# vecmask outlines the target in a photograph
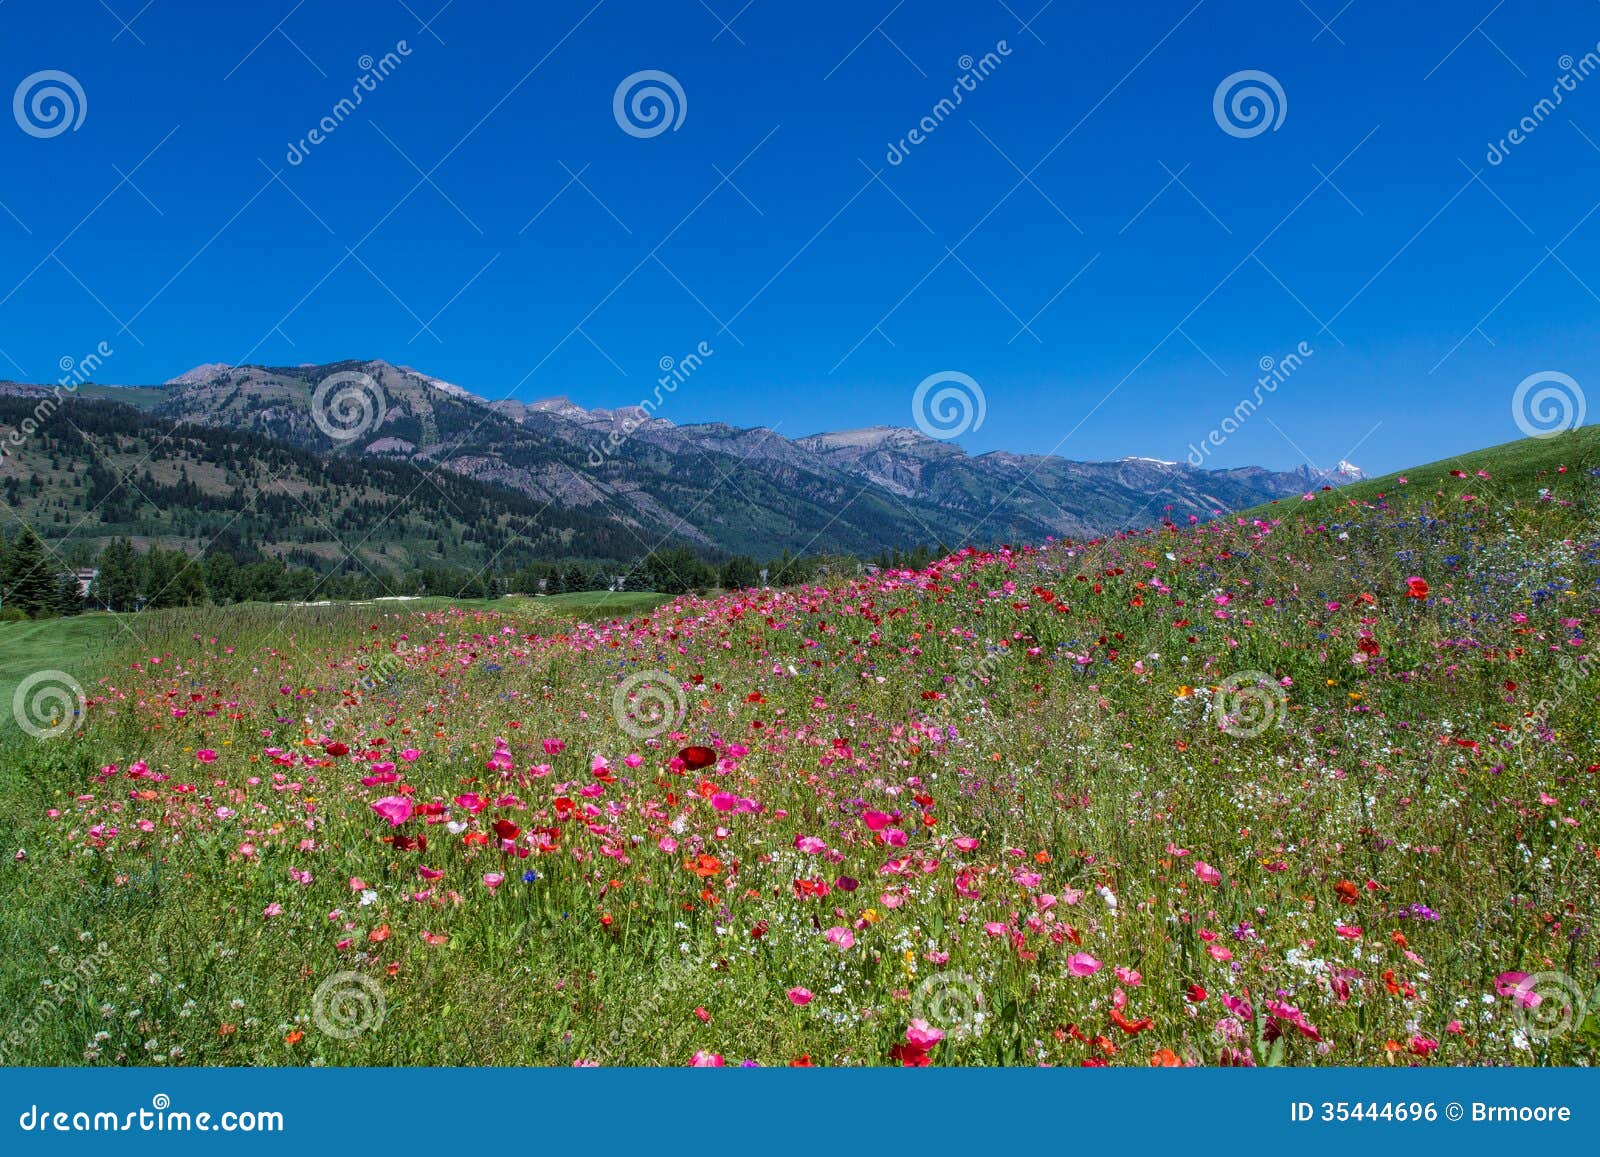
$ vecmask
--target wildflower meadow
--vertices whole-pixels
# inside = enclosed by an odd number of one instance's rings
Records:
[[[147,613],[100,657],[80,699],[28,702],[3,747],[1,991],[9,1017],[5,1062],[50,1065],[1538,1065],[1590,1063],[1600,1044],[1596,927],[1600,874],[1595,616],[1600,563],[1600,441],[1587,429],[1202,522],[1182,517],[1141,533],[957,551],[922,570],[833,575],[804,586],[685,597],[623,617],[541,615],[489,606],[409,611],[373,606],[211,608]]]

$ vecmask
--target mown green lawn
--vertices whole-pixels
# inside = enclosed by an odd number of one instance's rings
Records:
[[[122,633],[115,615],[101,613],[48,621],[0,623],[0,727],[9,724],[12,698],[21,681],[36,673],[48,670],[80,670],[88,664]]]

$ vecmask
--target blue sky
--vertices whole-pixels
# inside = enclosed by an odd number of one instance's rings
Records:
[[[0,4],[0,97],[44,69],[68,73],[83,91],[82,123],[52,136],[0,118],[0,377],[45,381],[104,341],[113,349],[100,381],[159,382],[201,361],[284,364],[382,356],[497,397],[567,395],[586,407],[634,404],[652,393],[659,362],[707,345],[715,352],[660,412],[673,420],[774,426],[789,435],[878,423],[909,425],[914,387],[941,370],[968,374],[984,392],[985,418],[960,444],[1101,459],[1133,454],[1180,459],[1254,390],[1261,359],[1314,351],[1208,459],[1217,465],[1357,462],[1376,471],[1519,437],[1510,402],[1518,382],[1545,370],[1596,381],[1600,270],[1600,75],[1576,82],[1496,164],[1486,156],[1600,41],[1600,3],[1290,0],[1089,5],[1065,0],[858,0],[797,6],[766,0],[589,1],[483,5],[460,0],[289,0],[225,5],[179,0],[7,0]],[[684,93],[682,124],[650,137],[624,132],[612,104],[622,79],[647,69],[670,74]],[[1281,124],[1253,136],[1223,131],[1212,101],[1223,78],[1249,69],[1270,74],[1284,95]],[[396,62],[320,142],[288,155],[386,53]],[[974,60],[995,60],[953,111],[934,113]],[[891,165],[886,152],[931,114],[937,126]]]

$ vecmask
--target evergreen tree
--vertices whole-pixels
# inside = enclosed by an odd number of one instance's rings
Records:
[[[62,571],[58,579],[55,602],[52,609],[54,613],[64,617],[74,616],[82,613],[84,606],[84,597],[82,587],[76,573],[72,571]]]
[[[18,538],[7,553],[7,563],[3,603],[33,617],[55,613],[59,600],[58,569],[43,543],[30,527],[25,526]]]
[[[738,555],[726,561],[722,566],[719,578],[721,587],[730,590],[736,590],[752,588],[760,584],[760,570],[754,559],[746,555]]]
[[[232,555],[225,552],[215,551],[206,556],[203,565],[205,587],[212,601],[220,605],[231,603],[237,596],[238,568]]]
[[[138,608],[140,577],[140,561],[132,545],[127,539],[116,539],[104,549],[99,561],[99,572],[90,595],[96,603],[117,612],[131,612]]]

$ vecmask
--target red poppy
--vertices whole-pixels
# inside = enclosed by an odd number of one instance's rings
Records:
[[[685,868],[699,877],[705,879],[719,874],[723,865],[717,857],[702,853],[684,861]]]
[[[1137,1034],[1153,1027],[1153,1019],[1149,1017],[1144,1017],[1137,1020],[1130,1020],[1118,1009],[1113,1008],[1109,1014],[1110,1018],[1117,1027],[1130,1035]]]
[[[931,1064],[927,1050],[911,1043],[902,1042],[894,1046],[890,1052],[891,1058],[900,1062],[903,1067],[927,1067]]]
[[[350,749],[345,743],[337,741],[332,741],[323,746],[326,754],[332,757],[342,757],[348,754]]]
[[[1419,577],[1407,578],[1407,597],[1420,600],[1428,597],[1430,589],[1429,584],[1423,579]]]
[[[695,745],[680,750],[677,757],[688,770],[698,770],[713,765],[717,758],[715,751],[710,747]]]
[[[497,837],[505,841],[514,841],[522,833],[519,826],[504,818],[499,818],[494,821],[491,826]]]

